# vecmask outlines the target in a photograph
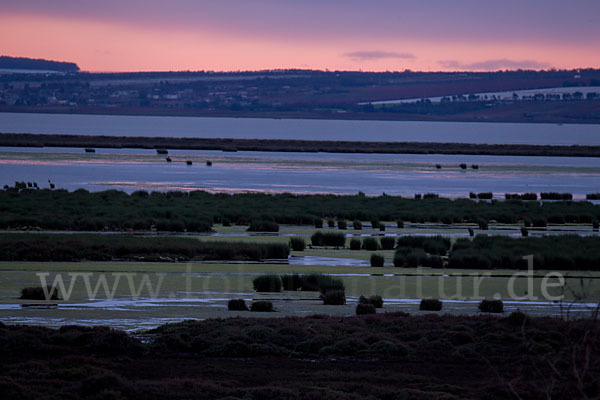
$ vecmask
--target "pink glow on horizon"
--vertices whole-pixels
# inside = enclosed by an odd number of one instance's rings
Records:
[[[173,28],[149,25],[140,26],[95,19],[78,19],[46,15],[22,14],[4,14],[0,13],[0,48],[3,55],[43,58],[76,62],[83,71],[135,71],[202,70],[227,71],[295,68],[332,70],[399,71],[406,69],[429,71],[499,69],[485,66],[485,60],[532,60],[535,69],[550,68],[600,67],[600,52],[591,50],[584,44],[556,42],[550,39],[543,43],[512,40],[489,42],[472,38],[441,38],[434,40],[423,38],[388,37],[379,40],[359,35],[343,38],[338,35],[316,41],[312,38],[293,35],[268,37],[261,35],[246,35],[223,28],[185,26]],[[373,48],[385,56],[377,56],[351,57],[347,55]]]

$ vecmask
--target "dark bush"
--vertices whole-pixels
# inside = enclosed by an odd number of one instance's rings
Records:
[[[425,267],[434,268],[441,268],[445,265],[444,264],[442,257],[438,255],[433,255],[426,258],[422,261],[422,265]]]
[[[372,254],[370,258],[370,263],[371,267],[383,267],[384,265],[384,256],[382,255],[376,254]]]
[[[478,193],[477,196],[478,199],[492,199],[493,197],[493,193],[491,192],[481,192],[483,193]]]
[[[592,193],[590,194],[586,194],[586,200],[600,200],[600,193]]]
[[[483,299],[480,303],[478,307],[481,312],[492,313],[502,313],[503,311],[503,302],[500,300],[487,300]]]
[[[290,239],[290,247],[295,251],[304,251],[305,247],[306,247],[306,243],[304,239],[299,237],[294,237]]]
[[[521,227],[521,233],[523,237],[527,237],[529,234],[529,232],[527,228],[523,227]]]
[[[228,310],[233,311],[248,311],[248,307],[247,306],[244,299],[232,299],[228,301]]]
[[[385,232],[386,228],[385,224],[381,223],[379,226],[379,231],[381,232]]]
[[[313,246],[323,246],[344,247],[346,239],[344,233],[334,232],[326,232],[316,231],[311,237],[311,242]]]
[[[372,251],[376,251],[378,248],[378,242],[376,238],[371,237],[367,237],[363,239],[362,244],[362,248],[366,250]]]
[[[268,301],[253,301],[251,304],[250,311],[257,312],[273,312],[274,310],[272,302]]]
[[[362,246],[360,239],[354,238],[353,237],[350,241],[350,249],[353,250],[360,250]]]
[[[383,306],[383,300],[381,296],[377,295],[371,295],[373,296],[369,296],[368,301],[371,304],[376,308],[382,308]]]
[[[468,230],[469,236],[472,237],[474,236],[474,232],[473,228],[470,228],[469,226]]]
[[[361,230],[362,228],[362,222],[359,220],[354,220],[353,223],[353,229],[357,230]]]
[[[356,307],[356,315],[376,314],[376,309],[372,304],[368,304],[359,303]]]
[[[507,317],[505,319],[510,325],[517,326],[521,326],[527,322],[529,318],[528,319],[527,315],[522,312],[518,310],[511,312],[511,314]]]
[[[488,230],[488,221],[484,219],[478,219],[477,222],[479,229],[484,230]]]
[[[47,298],[43,287],[30,287],[21,289],[21,294],[20,299],[29,300],[60,300],[58,293],[58,287],[52,293],[52,287],[48,285],[47,289],[47,293],[52,295],[48,298]]]
[[[323,220],[321,218],[317,218],[314,220],[314,224],[315,228],[319,229],[323,228]]]
[[[277,223],[270,221],[252,221],[249,226],[248,231],[255,232],[278,232],[279,230],[279,226]]]
[[[597,220],[593,220],[592,224],[593,230],[598,231],[600,228],[600,222]]]
[[[344,220],[342,219],[340,219],[337,221],[338,229],[342,230],[346,230],[347,228],[347,222]]]
[[[439,194],[435,193],[426,193],[423,195],[423,199],[437,199],[439,198]]]
[[[533,218],[532,219],[532,226],[535,227],[539,228],[543,228],[547,227],[547,219],[543,217],[535,217]]]
[[[465,169],[467,169],[467,165],[466,163],[463,163],[459,164],[459,167],[464,170]]]
[[[281,279],[278,275],[262,275],[253,279],[253,285],[254,289],[258,292],[280,292],[282,288],[282,284]]]
[[[422,299],[420,304],[419,309],[425,311],[441,311],[443,304],[439,299]]]
[[[327,290],[320,295],[324,305],[342,305],[346,304],[345,291],[343,290],[332,290]]]
[[[330,218],[327,220],[327,224],[329,228],[334,228],[336,224],[335,220]]]
[[[380,240],[380,244],[382,249],[385,250],[393,250],[395,247],[396,243],[396,239],[393,237],[382,237]]]
[[[397,228],[402,229],[400,228],[404,228],[404,222],[402,220],[398,220],[396,221],[397,225]]]
[[[380,226],[380,221],[378,219],[375,219],[371,220],[371,225],[373,229],[378,229]]]
[[[540,194],[540,198],[543,200],[572,200],[573,196],[571,193],[560,193],[552,192],[546,193],[548,192],[543,192],[541,193]]]
[[[477,199],[477,194],[473,192],[470,192],[469,194],[469,198],[472,199]]]

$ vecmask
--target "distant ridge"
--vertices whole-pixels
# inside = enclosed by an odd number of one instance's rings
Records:
[[[20,57],[0,56],[0,69],[32,70],[43,70],[65,72],[78,72],[79,68],[76,63],[68,62],[63,62],[41,59],[35,59]]]

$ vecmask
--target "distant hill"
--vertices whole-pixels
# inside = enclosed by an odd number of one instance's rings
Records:
[[[18,57],[0,56],[0,69],[36,70],[42,70],[66,72],[76,72],[80,70],[77,64],[69,62],[63,62],[40,59],[35,59]]]

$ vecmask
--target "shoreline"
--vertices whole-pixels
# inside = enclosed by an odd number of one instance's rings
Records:
[[[517,144],[484,144],[429,142],[385,142],[294,140],[284,139],[250,139],[159,137],[49,134],[13,133],[0,133],[0,147],[70,147],[93,148],[131,148],[154,149],[199,150],[219,150],[227,152],[247,151],[288,152],[390,154],[442,154],[520,156],[583,157],[600,157],[600,145],[539,145]]]

